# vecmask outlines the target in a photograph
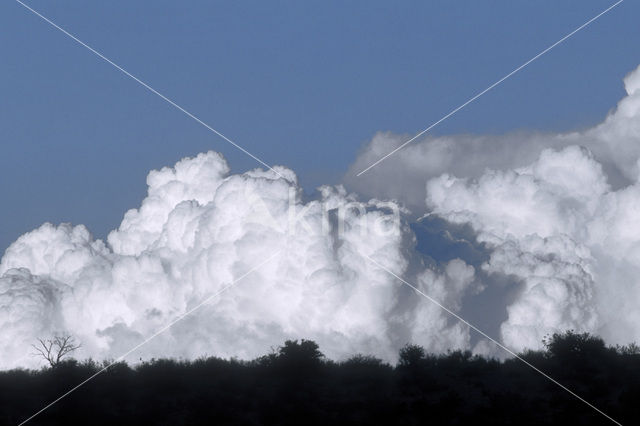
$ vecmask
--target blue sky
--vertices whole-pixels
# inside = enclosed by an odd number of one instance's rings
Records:
[[[27,3],[270,164],[283,164],[295,169],[307,190],[324,183],[337,183],[360,148],[378,131],[414,134],[607,7],[614,1],[502,1],[376,2],[218,2],[32,1]],[[11,0],[0,3],[0,200],[0,252],[19,236],[46,221],[85,223],[98,238],[117,225],[127,209],[137,206],[145,191],[145,176],[150,169],[170,165],[182,157],[213,149],[223,153],[236,172],[259,165]],[[438,127],[433,133],[498,133],[518,129],[561,130],[583,127],[601,120],[623,95],[622,77],[640,63],[640,5],[627,1]]]

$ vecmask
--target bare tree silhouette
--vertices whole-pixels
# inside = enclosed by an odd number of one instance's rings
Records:
[[[66,356],[72,352],[80,348],[81,344],[76,344],[75,340],[72,336],[67,334],[68,335],[55,336],[51,339],[38,339],[38,343],[31,346],[37,351],[33,355],[41,357],[48,362],[51,367],[57,366],[62,360]]]

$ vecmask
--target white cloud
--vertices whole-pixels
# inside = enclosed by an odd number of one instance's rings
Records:
[[[362,149],[344,177],[345,184],[351,189],[369,197],[389,198],[398,200],[420,213],[424,206],[422,202],[425,197],[424,181],[445,173],[459,177],[478,178],[488,169],[503,171],[525,166],[535,161],[542,150],[550,148],[557,149],[573,145],[580,145],[588,148],[602,165],[612,186],[618,188],[636,180],[640,172],[638,161],[640,157],[640,119],[640,107],[638,99],[640,95],[640,67],[625,77],[624,84],[628,95],[620,101],[617,107],[600,125],[581,131],[562,133],[515,132],[502,135],[454,135],[435,137],[428,135],[408,145],[358,177],[358,173],[408,140],[411,136],[380,132]]]
[[[638,249],[640,227],[637,222],[640,212],[640,184],[615,191],[609,187],[600,165],[585,148],[570,146],[560,151],[544,150],[537,161],[526,167],[505,171],[488,171],[478,179],[454,178],[446,175],[430,180],[427,185],[427,203],[434,213],[454,223],[469,223],[478,233],[478,240],[487,244],[492,251],[490,258],[482,267],[486,272],[516,277],[522,285],[516,298],[507,308],[508,317],[501,327],[502,338],[506,344],[518,350],[539,346],[543,335],[568,329],[598,333],[617,343],[640,339],[640,327],[633,324],[637,316],[636,304],[628,300],[640,300],[640,291],[630,287],[628,280],[639,272],[640,260]],[[624,329],[625,333],[615,332]]]
[[[568,328],[599,333],[612,342],[640,341],[640,225],[640,164],[640,68],[624,79],[628,94],[602,124],[584,131],[561,134],[512,134],[500,136],[456,136],[429,138],[412,144],[358,178],[347,177],[347,185],[374,199],[364,202],[341,187],[322,187],[318,198],[304,203],[294,172],[280,166],[277,172],[255,170],[232,176],[222,156],[211,151],[148,174],[148,194],[139,208],[128,211],[118,229],[111,232],[106,243],[93,239],[84,226],[46,224],[14,241],[0,262],[0,340],[5,345],[0,367],[35,364],[28,347],[39,337],[63,331],[72,333],[84,344],[80,356],[116,357],[275,253],[282,253],[255,271],[222,296],[191,315],[131,356],[256,356],[288,338],[314,338],[329,357],[340,357],[363,351],[393,360],[398,348],[410,340],[434,351],[473,347],[480,352],[495,354],[484,341],[473,343],[468,328],[401,285],[386,272],[366,262],[366,254],[450,308],[461,312],[487,286],[505,285],[505,276],[518,282],[517,291],[486,315],[506,318],[499,327],[503,342],[516,350],[539,346],[543,335]],[[458,259],[427,267],[415,249],[415,237],[405,220],[399,220],[397,205],[378,200],[397,199],[421,213],[439,216],[454,224],[469,224],[490,253],[487,260],[470,266]],[[380,133],[362,152],[348,173],[355,174],[404,141],[404,137]]]
[[[416,305],[404,305],[403,287],[386,272],[369,264],[363,254],[372,257],[397,275],[407,274],[413,236],[406,223],[393,214],[395,205],[375,200],[363,203],[340,187],[322,187],[320,198],[304,203],[292,171],[278,168],[284,179],[271,172],[256,170],[230,176],[224,159],[213,151],[180,161],[173,167],[151,172],[148,177],[149,192],[139,208],[127,212],[119,228],[109,234],[108,245],[92,238],[85,226],[45,224],[20,238],[8,248],[0,264],[0,338],[5,349],[0,366],[33,365],[36,359],[24,356],[36,338],[69,331],[83,344],[78,356],[117,357],[275,253],[282,252],[276,258],[257,269],[222,296],[212,301],[136,352],[130,359],[145,357],[210,355],[252,357],[265,353],[288,338],[314,338],[328,355],[336,358],[366,351],[392,360],[404,341],[398,336],[411,336],[435,349],[442,347],[433,337],[465,345],[469,333],[450,326],[438,311],[430,313],[429,324],[403,320],[423,315]],[[474,271],[458,260],[440,272],[424,272],[425,285],[437,286],[443,294],[449,282],[460,295],[472,279]]]
[[[425,138],[409,145],[358,178],[354,175],[402,143],[407,137],[380,133],[365,147],[348,172],[346,182],[350,187],[370,196],[394,197],[410,206],[418,215],[424,212],[419,200],[427,199],[427,215],[438,215],[453,224],[469,224],[477,234],[477,238],[491,253],[488,261],[478,266],[491,277],[486,285],[504,285],[504,277],[516,280],[520,285],[504,306],[507,318],[499,327],[504,342],[514,348],[537,347],[545,334],[570,328],[601,334],[611,342],[622,343],[640,339],[640,283],[637,278],[640,272],[640,182],[640,67],[623,79],[627,94],[599,125],[582,131],[557,134],[518,133],[496,136],[463,135]]]
[[[443,311],[439,306],[415,296],[417,298],[415,312],[413,319],[412,336],[411,341],[438,352],[446,352],[447,350],[470,349],[470,337],[468,327]],[[418,276],[417,287],[424,293],[449,309],[455,312],[460,310],[463,296],[467,294],[472,294],[482,290],[475,281],[475,269],[459,259],[454,259],[444,264],[443,273],[438,273],[432,270],[426,270]]]

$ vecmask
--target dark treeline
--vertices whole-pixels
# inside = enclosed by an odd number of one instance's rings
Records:
[[[340,363],[325,359],[314,341],[288,341],[275,352],[252,361],[244,361],[210,358],[187,361],[159,359],[133,366],[119,362],[32,420],[32,425],[263,425],[323,425],[346,424],[352,425],[531,424],[613,424],[605,417],[518,360],[497,361],[457,351],[442,355],[429,355],[419,346],[407,346],[400,351],[398,364],[394,366],[362,354]],[[585,334],[568,332],[547,338],[544,350],[524,353],[522,357],[624,425],[640,424],[640,351],[636,345],[607,347],[601,339]],[[16,425],[103,367],[96,362],[68,360],[54,367],[37,371],[15,370],[0,372],[0,424]]]

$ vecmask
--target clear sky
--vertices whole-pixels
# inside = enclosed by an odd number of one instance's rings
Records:
[[[324,183],[337,183],[357,152],[378,130],[414,134],[610,5],[614,1],[467,1],[393,2],[363,1],[263,2],[75,1],[53,2],[34,0],[27,3],[270,164],[283,164],[295,169],[307,190]],[[150,169],[170,165],[182,157],[208,150],[222,151],[235,172],[257,167],[256,163],[11,0],[0,2],[0,252],[21,234],[47,221],[85,223],[98,238],[117,225],[127,209],[137,206],[145,191],[145,176]],[[640,63],[640,5],[627,1],[438,127],[434,133],[497,133],[518,129],[563,130],[583,127],[601,120],[623,95],[622,77]]]

